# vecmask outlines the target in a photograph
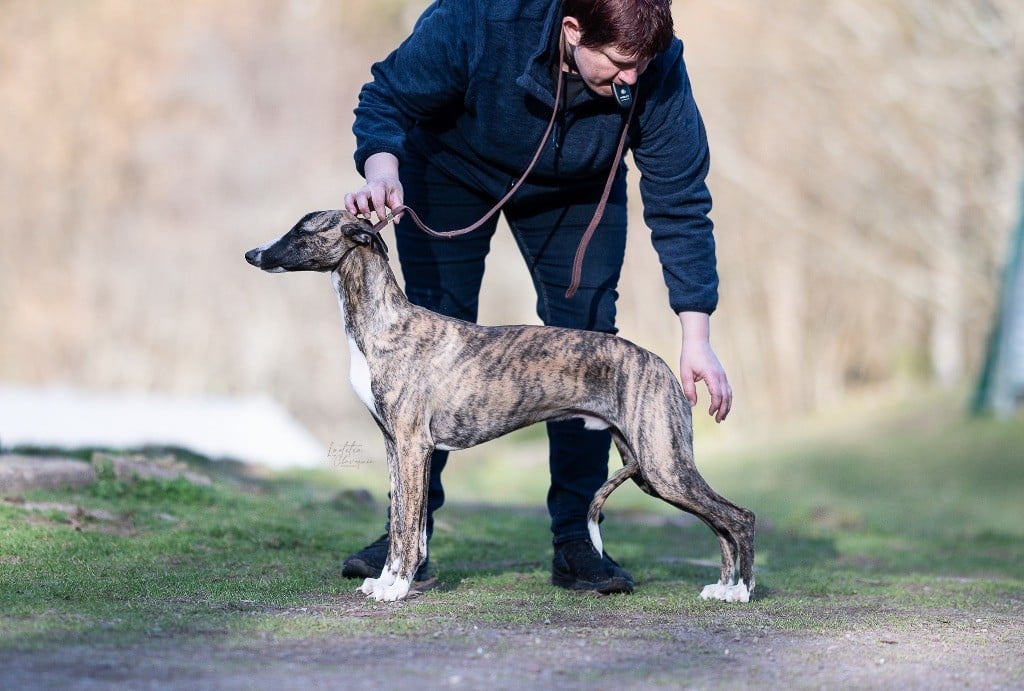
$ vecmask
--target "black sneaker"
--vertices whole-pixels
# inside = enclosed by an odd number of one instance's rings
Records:
[[[595,591],[602,594],[623,593],[632,593],[634,586],[633,577],[605,553],[600,556],[589,539],[580,539],[561,544],[556,546],[552,566],[552,584],[566,589]]]
[[[361,550],[347,557],[343,563],[342,576],[348,578],[378,578],[382,572],[389,550],[389,543],[388,534],[384,534],[375,541]],[[429,569],[429,556],[419,568],[414,576],[414,583],[426,582],[432,579]]]

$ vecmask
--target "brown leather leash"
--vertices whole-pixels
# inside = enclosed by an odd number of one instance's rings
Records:
[[[564,72],[561,68],[565,58],[565,49],[564,40],[560,37],[559,65],[554,104],[552,115],[539,145],[530,163],[516,182],[502,198],[482,218],[470,225],[463,228],[449,231],[438,231],[431,228],[422,221],[413,209],[404,205],[399,205],[392,209],[373,227],[372,232],[377,234],[392,221],[395,216],[402,214],[408,214],[419,228],[431,236],[441,238],[452,238],[467,234],[479,228],[501,209],[522,185],[533,170],[547,144],[557,118],[563,90]],[[614,159],[600,199],[593,216],[579,243],[574,259],[570,284],[566,293],[566,298],[572,298],[578,290],[582,272],[582,265],[586,250],[604,213],[624,150],[629,128],[638,99],[634,96],[620,137]]]

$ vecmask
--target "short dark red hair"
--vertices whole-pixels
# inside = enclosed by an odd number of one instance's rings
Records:
[[[613,46],[623,54],[642,59],[652,57],[668,48],[673,37],[673,23],[670,6],[672,0],[563,0],[564,15],[575,18],[581,26],[581,45],[592,49],[607,45]]]

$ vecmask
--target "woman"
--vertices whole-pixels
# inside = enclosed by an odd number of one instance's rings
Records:
[[[731,409],[732,394],[727,377],[710,344],[709,316],[717,306],[717,277],[709,193],[705,183],[709,162],[706,137],[682,58],[682,43],[675,39],[668,0],[436,0],[421,16],[408,40],[372,69],[373,80],[364,86],[355,114],[356,164],[366,184],[344,198],[349,212],[384,217],[388,210],[407,204],[432,228],[448,230],[471,225],[486,214],[514,186],[536,153],[536,164],[502,209],[530,271],[537,294],[537,312],[545,324],[614,333],[616,289],[624,255],[626,231],[626,169],[618,143],[623,135],[640,171],[645,219],[663,267],[670,305],[682,323],[681,382],[690,403],[697,404],[696,381],[704,381],[711,397],[709,412],[720,423]],[[551,486],[547,497],[554,547],[552,582],[564,588],[631,593],[633,578],[606,554],[598,554],[589,541],[585,518],[591,497],[607,476],[609,432],[586,430],[579,419],[549,423]],[[454,239],[431,238],[408,222],[396,227],[397,248],[410,301],[441,313],[475,322],[484,262],[497,223],[494,215],[477,230]],[[378,577],[387,555],[387,535],[345,560],[344,576]],[[427,532],[432,535],[433,514],[445,500],[440,477],[448,455],[440,450],[432,457]],[[565,296],[578,249],[599,206],[604,209],[584,257],[574,297]],[[429,578],[425,562],[416,579]]]

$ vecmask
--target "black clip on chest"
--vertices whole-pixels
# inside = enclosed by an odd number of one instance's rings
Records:
[[[611,86],[613,95],[620,108],[624,110],[628,110],[632,107],[633,101],[633,97],[632,90],[629,85],[618,84],[613,82]]]

